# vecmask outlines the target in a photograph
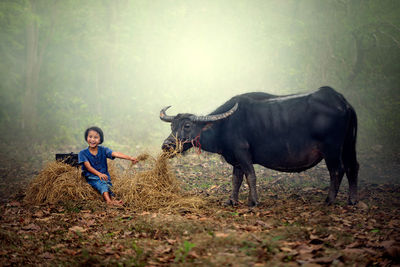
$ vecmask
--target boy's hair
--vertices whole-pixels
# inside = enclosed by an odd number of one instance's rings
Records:
[[[89,131],[93,130],[93,131],[97,132],[100,136],[100,143],[98,144],[102,144],[104,140],[104,136],[103,132],[100,128],[96,126],[94,126],[87,128],[84,135],[85,137],[85,141],[87,141],[87,139]]]

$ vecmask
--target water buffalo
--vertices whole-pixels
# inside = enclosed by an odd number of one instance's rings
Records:
[[[175,148],[177,139],[180,143],[182,152],[194,146],[204,150],[222,155],[227,162],[233,166],[233,174],[232,178],[233,190],[227,204],[237,205],[239,189],[245,174],[249,187],[248,206],[254,206],[258,204],[258,200],[256,188],[256,177],[253,164],[258,164],[271,169],[286,172],[299,172],[312,168],[324,158],[330,175],[330,186],[328,195],[326,199],[326,204],[333,204],[345,172],[349,183],[349,204],[355,204],[357,200],[357,180],[359,167],[356,156],[357,117],[355,111],[342,95],[330,87],[322,87],[312,93],[278,96],[257,92],[237,95],[208,115],[200,116],[185,113],[174,116],[167,116],[166,111],[170,106],[163,108],[160,112],[160,119],[171,124],[172,134],[163,142],[162,149]]]

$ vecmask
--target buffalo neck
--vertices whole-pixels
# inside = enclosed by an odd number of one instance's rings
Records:
[[[201,132],[200,136],[200,140],[201,148],[206,151],[214,153],[218,153],[220,149],[219,148],[219,142],[217,142],[218,131],[214,124],[212,126]]]

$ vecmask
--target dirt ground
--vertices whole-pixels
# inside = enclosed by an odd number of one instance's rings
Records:
[[[33,206],[23,203],[24,190],[28,181],[39,171],[26,165],[14,166],[12,162],[3,162],[0,189],[2,197],[0,211],[0,265],[99,266],[307,266],[400,266],[400,187],[395,165],[389,170],[377,164],[362,164],[359,186],[359,205],[353,206],[346,205],[348,184],[344,178],[335,206],[327,206],[323,204],[329,184],[328,172],[322,163],[309,171],[298,174],[280,173],[256,166],[260,205],[252,210],[246,206],[248,190],[246,183],[242,185],[240,197],[241,202],[238,207],[226,207],[222,204],[228,198],[231,188],[231,167],[218,156],[206,153],[199,155],[190,152],[187,156],[171,160],[172,166],[185,191],[205,199],[207,206],[197,211],[178,210],[165,213],[157,211],[138,212],[132,207],[108,207],[101,201],[70,202],[48,205]]]

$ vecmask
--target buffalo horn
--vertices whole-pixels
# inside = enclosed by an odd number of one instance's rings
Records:
[[[237,109],[238,107],[238,103],[234,103],[236,104],[228,111],[220,114],[201,116],[192,116],[191,119],[192,121],[203,122],[210,122],[220,120],[228,117],[234,113]]]
[[[170,116],[166,115],[165,111],[172,106],[166,106],[168,107],[164,107],[160,112],[160,119],[166,122],[172,122],[175,116]]]

